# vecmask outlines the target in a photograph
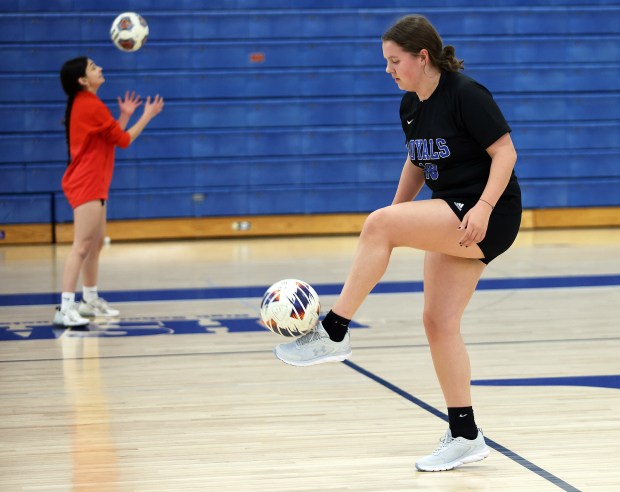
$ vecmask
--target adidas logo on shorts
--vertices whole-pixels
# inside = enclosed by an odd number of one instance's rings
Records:
[[[464,204],[459,202],[454,202],[454,204],[457,208],[460,212],[464,206]]]

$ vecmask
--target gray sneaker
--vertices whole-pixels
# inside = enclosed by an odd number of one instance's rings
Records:
[[[312,331],[292,342],[279,345],[273,350],[276,357],[286,363],[297,366],[307,366],[332,361],[342,361],[350,357],[352,353],[348,331],[345,337],[341,342],[335,342],[331,340],[320,322]]]
[[[440,440],[440,446],[431,454],[420,459],[416,464],[416,468],[421,471],[443,471],[450,470],[464,464],[470,463],[482,460],[490,454],[490,450],[486,445],[482,431],[479,428],[477,437],[473,440],[469,440],[462,437],[453,438],[449,428]]]
[[[102,297],[98,297],[91,301],[87,302],[82,299],[78,309],[80,315],[86,317],[117,317],[121,314],[117,309],[111,308],[107,302]]]

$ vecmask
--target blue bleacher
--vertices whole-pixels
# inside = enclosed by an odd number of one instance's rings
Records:
[[[362,99],[351,97],[312,97],[288,99],[264,98],[232,100],[204,99],[196,101],[166,101],[165,118],[155,118],[148,127],[155,129],[220,128],[274,127],[299,127],[303,119],[303,125],[322,126],[371,125],[397,124],[395,117],[400,101],[400,94],[386,96],[369,96]],[[594,93],[582,92],[578,98],[570,98],[563,94],[496,94],[495,98],[507,120],[514,124],[518,122],[575,121],[596,121],[617,120],[620,113],[620,93]],[[65,102],[52,103],[0,105],[0,133],[63,132],[64,128],[61,123],[64,116]],[[106,100],[114,113],[118,114],[115,99]],[[597,108],[595,114],[592,110],[593,106]]]
[[[435,7],[445,7],[445,0],[425,0],[423,10],[412,7],[411,0],[251,0],[197,0],[159,0],[157,10],[171,12],[193,12],[202,10],[213,11],[222,10],[249,11],[279,9],[344,9],[348,8],[363,9],[384,9],[388,8],[401,9],[418,12]],[[99,0],[55,0],[52,6],[48,0],[4,0],[0,7],[0,11],[14,12],[123,12],[127,10],[128,4],[127,0],[107,0],[103,3]],[[450,4],[451,8],[462,7],[483,7],[491,9],[498,7],[520,7],[524,6],[539,7],[541,0],[451,0]],[[583,6],[584,0],[545,0],[544,5],[550,7],[562,7]],[[138,12],[152,11],[153,4],[152,0],[131,0],[131,9]],[[616,0],[589,0],[587,5],[617,6]]]
[[[384,30],[396,19],[411,12],[410,8],[345,9],[334,7],[322,10],[291,9],[287,10],[197,10],[189,13],[181,11],[152,11],[152,6],[147,6],[148,22],[152,33],[157,33],[150,42],[175,41],[197,41],[299,39],[312,40],[362,38],[376,41]],[[440,33],[452,33],[456,36],[567,35],[587,35],[618,34],[616,14],[620,7],[616,5],[541,6],[528,6],[524,1],[518,4],[491,8],[487,5],[433,9],[425,5],[424,14],[433,18],[434,24]],[[0,16],[0,30],[9,38],[26,40],[30,43],[54,43],[67,41],[66,32],[71,31],[75,41],[82,43],[101,43],[107,35],[110,24],[118,11],[101,11],[101,5],[88,12],[47,13],[43,23],[39,13],[6,13]],[[198,9],[206,8],[204,0]]]
[[[353,68],[333,69],[251,69],[229,72],[220,70],[191,72],[181,71],[162,71],[139,77],[131,73],[107,74],[109,79],[98,93],[101,97],[109,100],[131,88],[145,95],[162,94],[172,101],[179,100],[200,100],[214,98],[284,98],[329,96],[336,97],[358,96],[363,104],[364,97],[399,93],[393,81],[380,69]],[[537,94],[565,92],[567,97],[582,92],[610,92],[615,94],[620,91],[620,62],[602,64],[572,63],[558,63],[551,67],[547,65],[486,66],[469,68],[465,72],[479,81],[496,94]],[[47,103],[59,100],[60,86],[58,74],[28,76],[9,74],[0,77],[0,103]]]
[[[110,51],[109,43],[91,43],[84,52],[104,69],[104,73],[131,70],[146,72],[159,71],[163,66],[167,70],[196,71],[246,69],[260,66],[260,70],[282,68],[321,69],[361,67],[370,67],[376,71],[384,62],[377,39],[336,40],[324,39],[311,41],[305,40],[287,40],[285,44],[280,40],[258,41],[210,41],[207,46],[204,42],[172,41],[147,43],[138,57]],[[565,36],[551,38],[538,36],[529,38],[492,36],[479,39],[463,38],[445,38],[444,42],[457,46],[465,54],[466,67],[489,64],[489,53],[493,53],[493,65],[503,65],[513,68],[516,59],[520,65],[555,63],[559,60],[568,60],[572,63],[604,63],[609,60],[620,60],[620,35],[581,35],[578,40]],[[29,72],[55,72],[63,61],[75,57],[75,47],[65,44],[37,43],[28,45],[27,52],[29,62],[25,67],[22,62],[25,53],[9,45],[0,46],[0,58],[5,66],[3,71],[22,75]],[[264,54],[264,62],[251,62],[251,55],[256,53]]]
[[[140,138],[142,145],[117,150],[117,158],[148,159],[185,159],[242,158],[288,156],[318,157],[329,153],[342,156],[375,154],[382,149],[393,151],[401,150],[405,158],[404,142],[399,125],[357,125],[357,126],[300,128],[296,127],[264,128],[258,130],[234,129],[184,130],[153,130]],[[518,123],[512,124],[514,145],[521,150],[563,150],[569,153],[574,150],[584,151],[593,147],[620,150],[620,120],[590,122]],[[64,140],[55,135],[24,134],[16,136],[0,136],[0,152],[13,162],[45,162],[50,154],[61,155],[66,146]]]
[[[62,121],[65,101],[57,74],[62,62],[84,53],[103,67],[107,81],[98,94],[117,113],[115,97],[132,88],[144,95],[159,93],[166,98],[166,109],[128,150],[119,149],[109,208],[110,219],[311,213],[369,212],[390,202],[406,155],[397,114],[401,93],[384,71],[380,35],[394,20],[411,11],[406,0],[217,0],[133,1],[130,6],[148,19],[152,36],[138,53],[121,53],[107,40],[111,20],[128,6],[125,0],[1,0],[0,5],[0,223],[69,222],[73,216],[59,185],[67,158]],[[535,0],[453,0],[448,7],[438,0],[428,0],[418,12],[427,15],[466,64],[466,73],[490,88],[511,125],[519,157],[517,166],[526,208],[607,206],[620,205],[620,5],[613,1],[550,0],[543,5]]]
[[[26,223],[30,224],[51,223],[54,219],[52,211],[53,196],[47,193],[41,194],[9,194],[0,193],[0,224],[17,224]]]

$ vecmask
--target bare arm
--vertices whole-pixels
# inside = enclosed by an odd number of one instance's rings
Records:
[[[121,113],[121,114],[117,120],[121,129],[125,130],[129,121],[130,117],[131,116],[124,113]]]
[[[401,203],[413,200],[417,195],[421,189],[424,183],[424,178],[423,171],[412,163],[408,156],[404,165],[392,205],[393,204]]]
[[[164,104],[164,100],[158,95],[156,95],[151,103],[150,95],[146,100],[143,114],[139,119],[127,132],[129,133],[131,141],[132,142],[139,136],[150,121],[158,114],[162,111]]]
[[[464,233],[460,242],[464,247],[474,243],[478,243],[484,239],[488,225],[489,218],[497,202],[507,186],[516,163],[517,155],[509,133],[506,133],[486,149],[492,160],[489,178],[479,201],[465,216],[460,228],[464,229]]]
[[[494,206],[506,188],[517,160],[517,155],[510,134],[506,133],[489,147],[487,148],[487,152],[492,158],[490,174],[487,184],[480,198]]]
[[[139,95],[136,95],[134,90],[130,95],[129,91],[126,91],[124,98],[117,97],[118,102],[120,111],[120,115],[117,121],[122,129],[125,130],[129,121],[135,110],[138,107],[142,104],[142,102]]]

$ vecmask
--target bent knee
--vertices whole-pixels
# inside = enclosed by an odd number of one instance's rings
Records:
[[[442,338],[446,336],[460,332],[460,319],[457,317],[448,315],[430,310],[425,310],[423,314],[423,323],[428,340],[432,342],[435,338]]]
[[[374,211],[368,215],[363,225],[361,233],[362,236],[378,236],[386,239],[387,233],[389,230],[389,213],[386,207]]]

